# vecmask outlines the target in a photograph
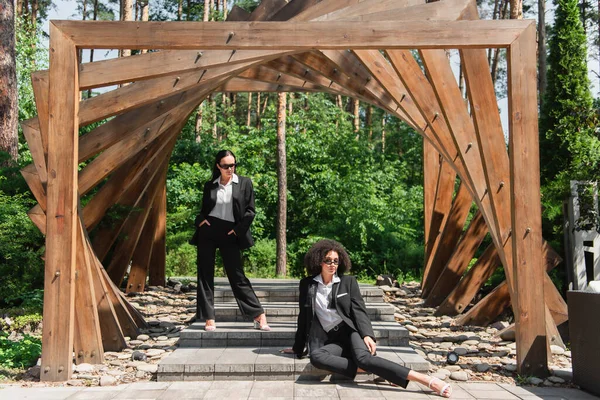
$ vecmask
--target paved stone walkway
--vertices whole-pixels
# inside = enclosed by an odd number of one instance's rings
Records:
[[[43,387],[23,388],[16,386],[0,385],[0,399],[7,400],[33,399],[38,400],[71,400],[140,399],[151,400],[218,399],[222,400],[245,399],[359,399],[397,399],[410,400],[443,399],[422,386],[412,382],[406,390],[372,382],[333,383],[328,382],[250,381],[209,381],[204,382],[142,382],[110,387]],[[599,398],[580,390],[574,389],[550,387],[522,387],[492,383],[454,383],[452,399],[531,400],[535,399],[554,400],[595,400]]]

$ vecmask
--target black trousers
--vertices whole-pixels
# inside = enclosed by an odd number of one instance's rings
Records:
[[[328,339],[322,347],[311,351],[310,358],[312,364],[318,368],[343,375],[352,379],[357,375],[357,367],[365,370],[404,388],[408,386],[408,375],[410,369],[388,360],[372,355],[358,332],[355,331],[342,322],[339,326],[339,330],[331,330],[327,333]]]
[[[245,317],[254,319],[264,312],[262,307],[248,279],[245,275],[242,267],[241,252],[235,234],[227,235],[233,229],[234,223],[209,216],[207,219],[211,226],[205,224],[200,227],[198,232],[197,263],[198,284],[197,293],[197,320],[215,319],[214,302],[214,274],[216,249],[219,249],[224,265],[225,271],[239,307]]]

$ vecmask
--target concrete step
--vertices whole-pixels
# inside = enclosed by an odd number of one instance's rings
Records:
[[[274,302],[298,302],[298,294],[299,280],[295,279],[259,279],[251,278],[250,280],[254,290],[261,303]],[[214,299],[214,303],[235,303],[235,298],[229,284],[227,278],[215,278]],[[375,286],[364,284],[360,284],[360,290],[365,302],[370,303],[384,303],[383,291]]]
[[[290,321],[268,322],[272,330],[268,332],[253,329],[252,322],[221,322],[217,321],[217,330],[210,332],[204,331],[204,323],[194,323],[180,333],[179,347],[241,347],[245,346],[256,347],[276,346],[289,347],[293,345],[296,329],[296,321]],[[373,321],[372,324],[378,345],[387,346],[408,346],[409,332],[401,325],[394,321]]]
[[[292,355],[279,353],[283,346],[249,346],[245,347],[209,348],[200,349],[196,348],[179,348],[159,362],[157,376],[157,381],[195,381],[218,380],[321,380],[327,377],[330,373],[313,367],[310,363],[308,358],[298,359]],[[429,362],[422,358],[411,347],[391,347],[379,345],[377,355],[418,371],[427,371],[430,367]],[[374,378],[372,374],[360,374],[356,380],[370,380]]]
[[[265,310],[269,322],[282,322],[287,321],[296,322],[299,309],[297,302],[263,302],[262,305]],[[219,303],[215,304],[216,322],[242,322],[247,321],[239,309],[236,302],[229,302],[227,303]],[[367,312],[371,321],[395,321],[394,314],[394,307],[387,303],[366,303]],[[191,313],[195,312],[195,308],[191,308],[187,310]]]

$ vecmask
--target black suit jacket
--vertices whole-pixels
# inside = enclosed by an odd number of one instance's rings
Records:
[[[236,235],[241,249],[245,249],[254,245],[254,241],[250,230],[250,226],[255,216],[255,196],[251,179],[244,177],[238,175],[238,183],[232,182],[232,192],[233,212],[235,224],[233,229]],[[197,245],[199,224],[206,219],[216,204],[219,184],[211,180],[205,183],[203,191],[202,206],[200,212],[195,219],[196,232],[190,241],[191,244]]]
[[[367,313],[365,304],[359,289],[358,282],[354,276],[340,276],[340,282],[333,285],[329,307],[335,308],[342,319],[347,325],[363,337],[369,336],[375,340],[375,336]],[[314,329],[313,322],[315,315],[317,283],[312,276],[301,279],[299,289],[299,311],[297,327],[293,349],[297,356],[301,357],[307,353],[306,348],[308,342],[310,351],[315,350],[323,345],[326,338],[318,333],[323,329]]]

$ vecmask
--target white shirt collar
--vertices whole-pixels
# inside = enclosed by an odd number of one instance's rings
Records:
[[[312,279],[326,286],[323,281],[322,276],[323,275],[319,274]],[[342,280],[337,276],[339,275],[335,274],[331,283],[329,284],[332,284],[340,282]]]
[[[234,173],[232,177],[232,178],[228,184],[231,183],[239,183],[239,179],[237,175]],[[213,181],[213,183],[220,183],[220,176]]]

